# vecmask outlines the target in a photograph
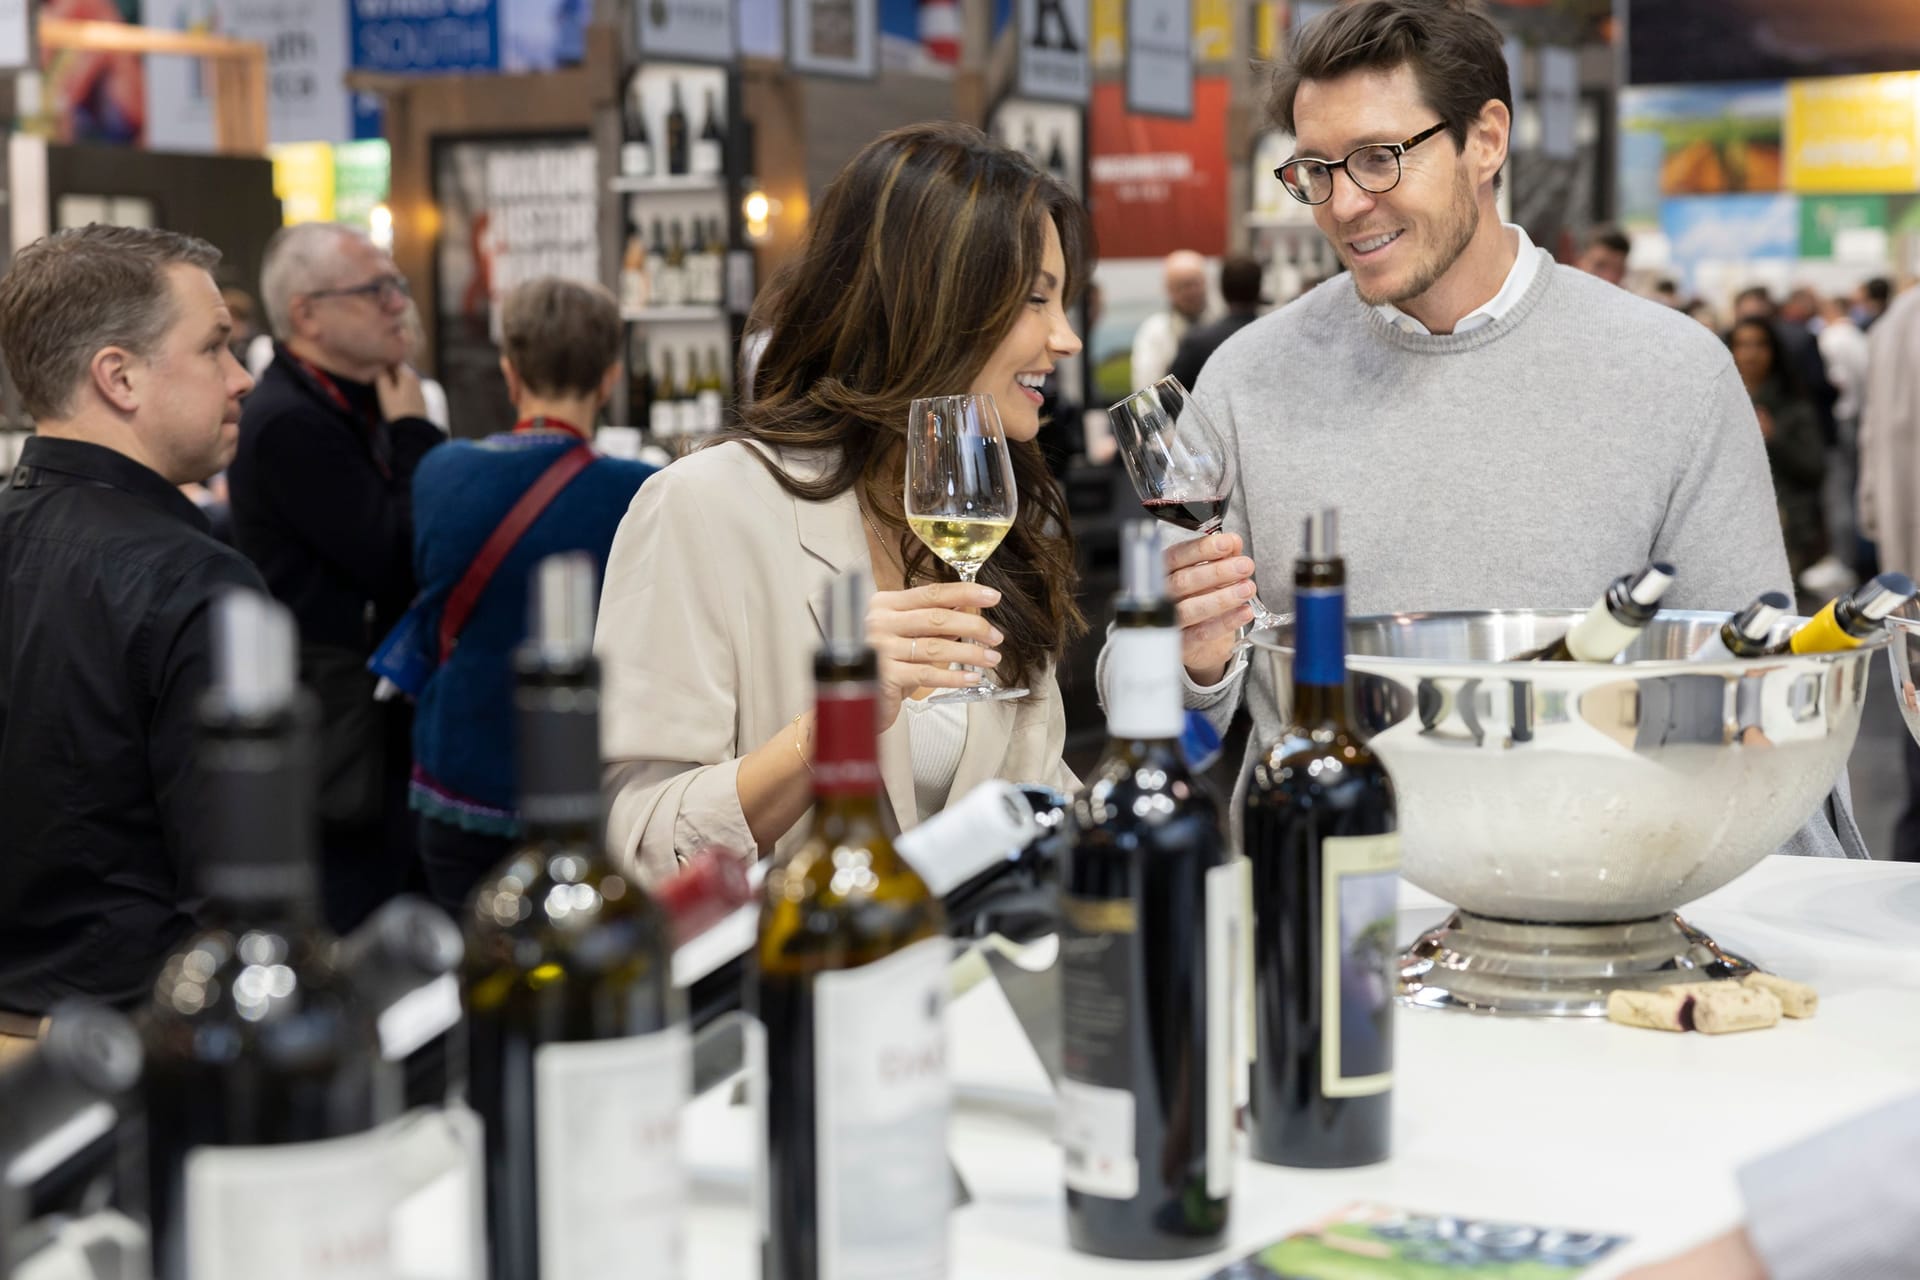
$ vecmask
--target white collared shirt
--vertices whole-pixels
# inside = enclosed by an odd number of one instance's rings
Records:
[[[1525,229],[1516,224],[1502,223],[1503,228],[1516,233],[1517,252],[1512,266],[1501,288],[1489,301],[1460,320],[1453,330],[1453,335],[1463,335],[1491,323],[1507,314],[1529,290],[1539,270],[1539,256]],[[1423,323],[1391,304],[1378,304],[1377,311],[1390,323],[1409,333],[1431,337],[1431,332]]]

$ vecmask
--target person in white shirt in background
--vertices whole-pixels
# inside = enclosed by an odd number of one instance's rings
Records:
[[[1139,388],[1151,385],[1169,372],[1180,343],[1190,329],[1204,319],[1208,313],[1209,292],[1205,259],[1195,251],[1181,250],[1168,255],[1164,265],[1164,286],[1169,309],[1150,315],[1135,333],[1131,357],[1131,386]]]

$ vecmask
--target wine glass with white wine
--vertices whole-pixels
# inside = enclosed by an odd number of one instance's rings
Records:
[[[1010,452],[995,401],[989,394],[964,394],[914,399],[909,414],[904,508],[908,526],[931,551],[954,569],[962,581],[970,583],[1011,529],[1017,510],[1018,496]],[[1028,690],[1003,688],[988,671],[967,667],[982,676],[979,684],[967,688],[938,690],[928,696],[927,702],[1006,700],[1026,697]]]

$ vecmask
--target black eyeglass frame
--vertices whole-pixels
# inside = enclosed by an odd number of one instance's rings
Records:
[[[403,275],[382,275],[373,280],[357,286],[309,291],[302,296],[311,299],[338,297],[368,297],[378,305],[384,305],[390,295],[411,299],[411,286]]]
[[[1332,179],[1335,170],[1345,170],[1357,187],[1372,194],[1384,194],[1399,185],[1404,173],[1403,157],[1406,152],[1444,131],[1447,127],[1444,121],[1399,143],[1367,143],[1355,148],[1339,161],[1331,161],[1309,156],[1295,156],[1276,168],[1273,173],[1293,198],[1306,205],[1316,206],[1329,200],[1333,194]],[[1393,153],[1396,163],[1396,175],[1393,182],[1382,188],[1375,189],[1360,181],[1348,166],[1354,155],[1378,148]],[[1329,183],[1327,195],[1316,201],[1307,199],[1283,176],[1288,167],[1305,162],[1319,163],[1327,168]]]

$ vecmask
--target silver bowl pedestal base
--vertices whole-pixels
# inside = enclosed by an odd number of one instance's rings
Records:
[[[1623,923],[1597,924],[1524,923],[1484,917],[1463,910],[1419,938],[1401,957],[1400,994],[1403,1001],[1417,1007],[1527,1016],[1605,1017],[1607,994],[1614,989],[1653,989],[1673,983],[1740,978],[1757,966],[1726,951],[1674,913]]]

